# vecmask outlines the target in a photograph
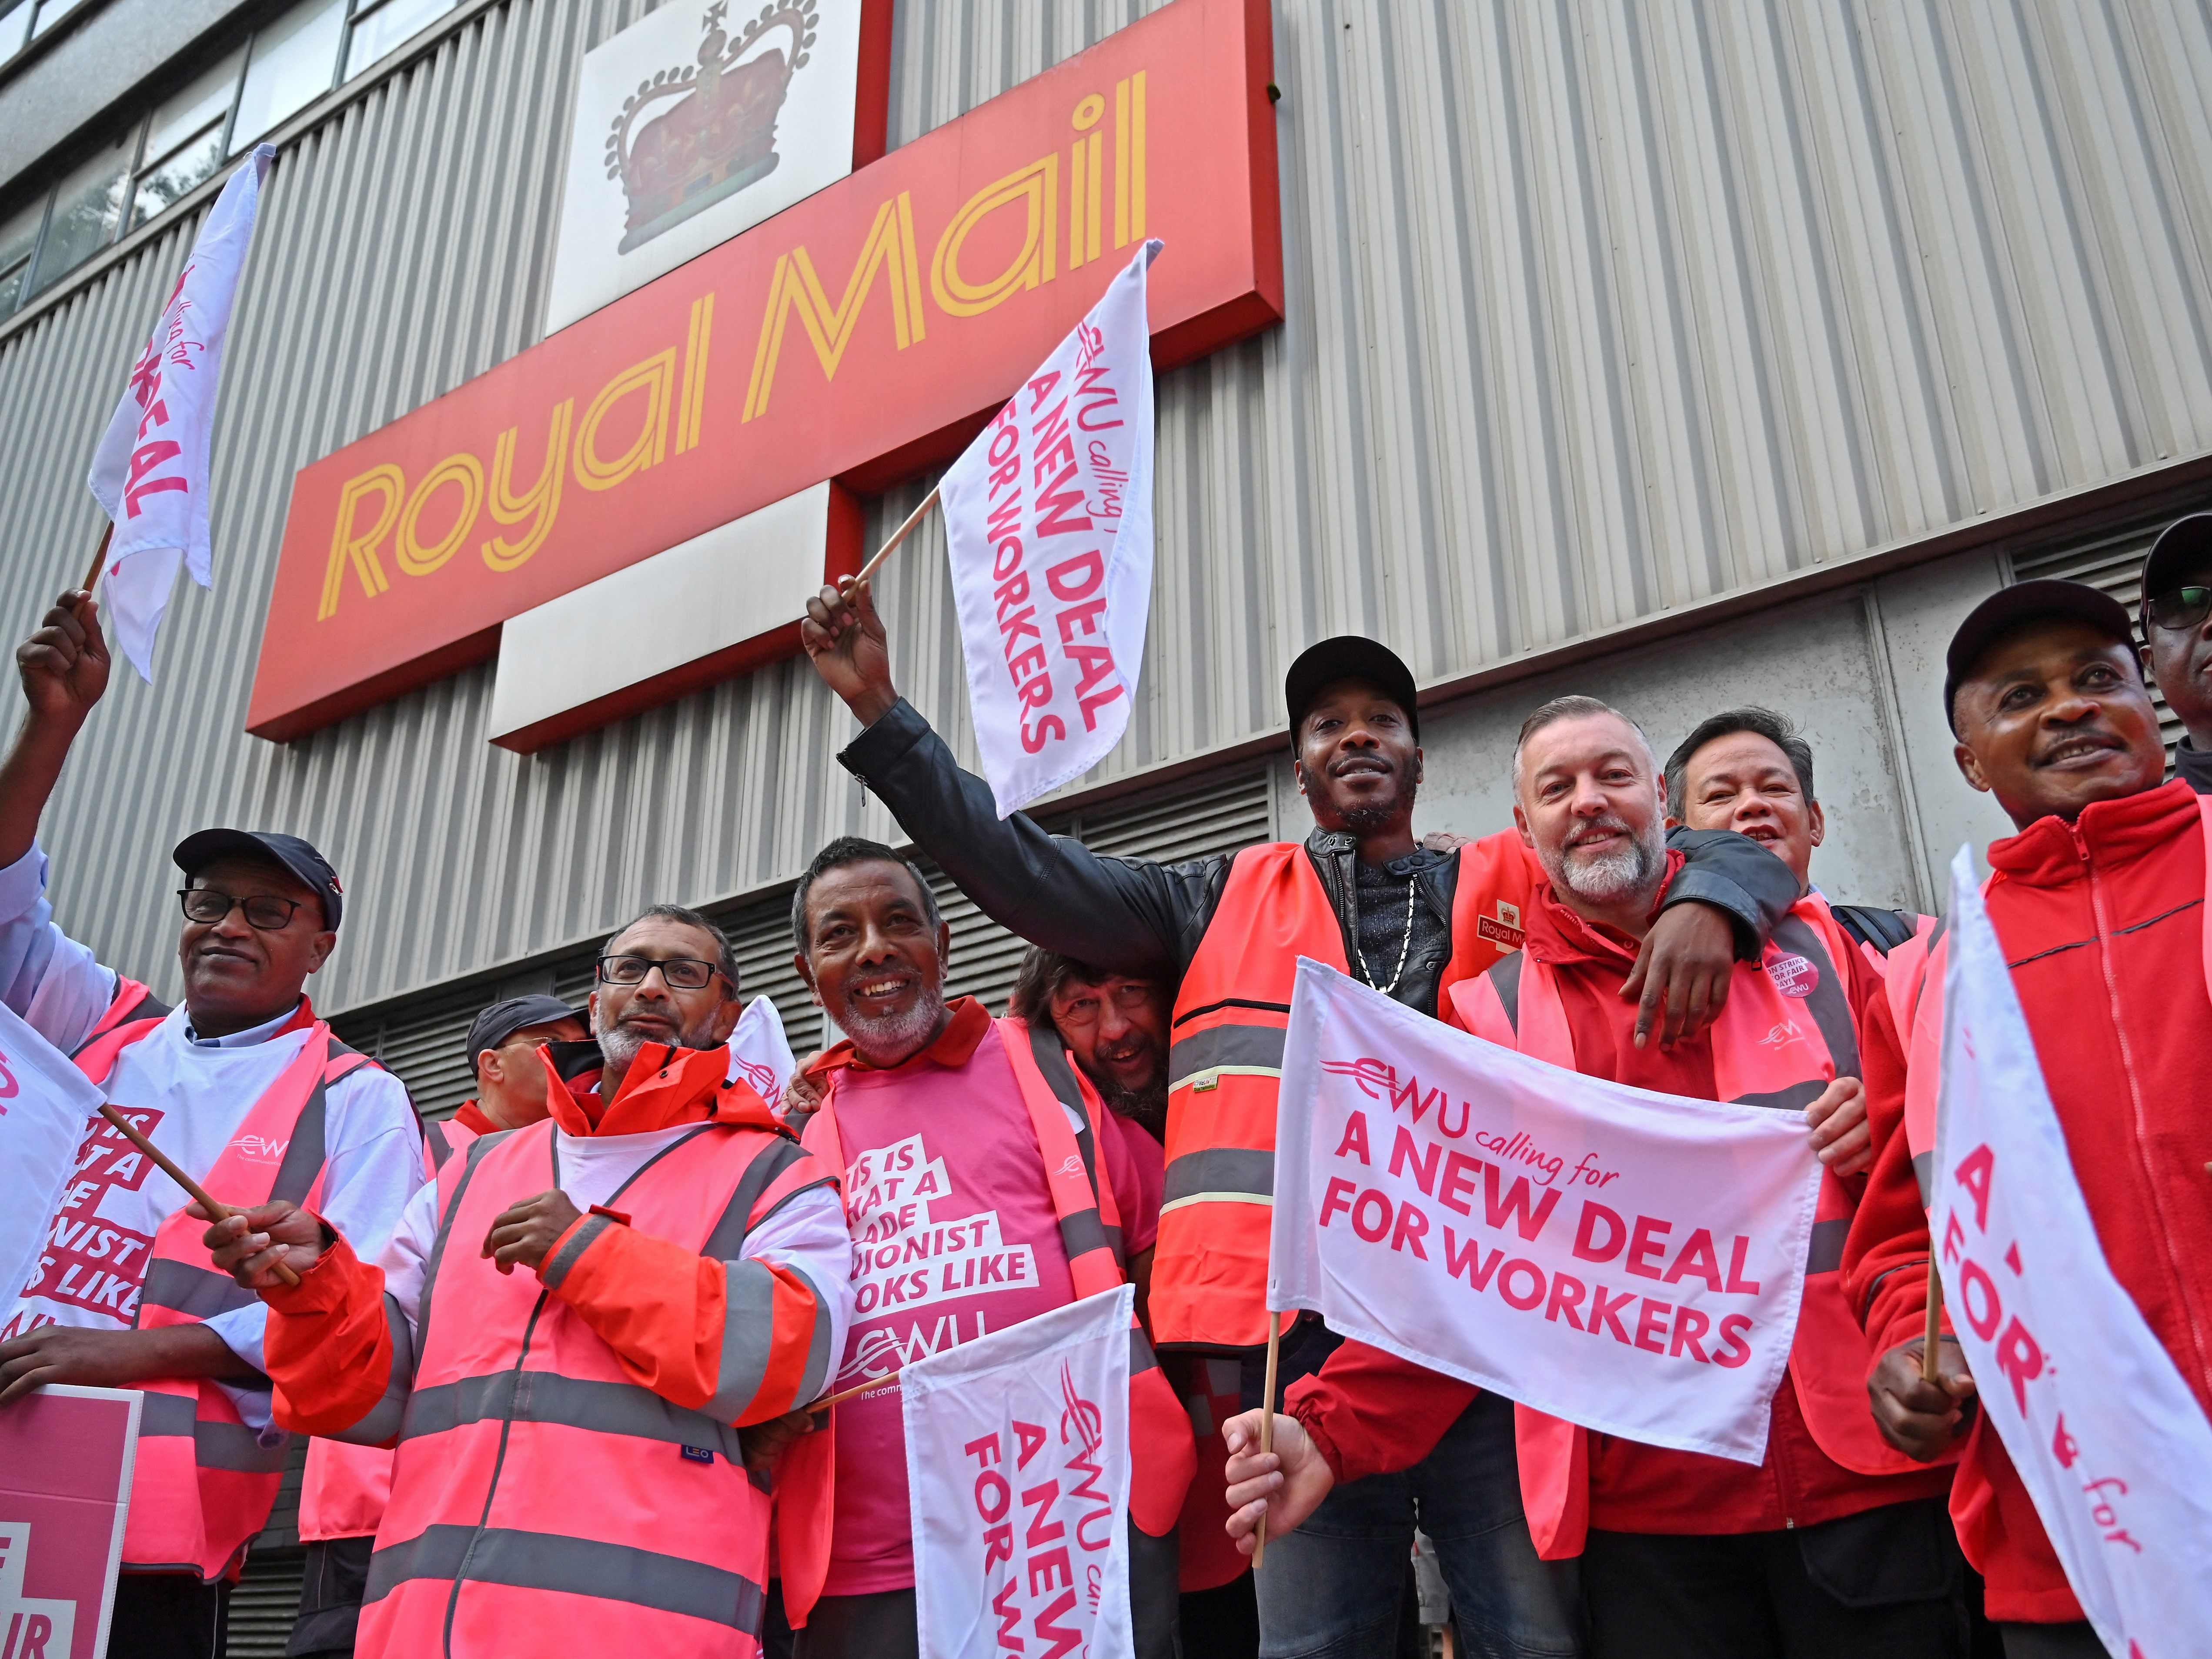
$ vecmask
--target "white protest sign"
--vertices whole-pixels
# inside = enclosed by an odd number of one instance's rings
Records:
[[[1797,1114],[1662,1095],[1581,1076],[1444,1026],[1322,964],[1299,960],[1282,1066],[1268,1306],[1318,1311],[1333,1330],[1583,1426],[1650,1444],[1761,1463],[1772,1394],[1784,1373],[1795,1334],[1820,1175]]]
[[[4,1004],[0,1004],[0,1319],[3,1319],[38,1271],[88,1124],[105,1097],[76,1066]]]
[[[156,635],[180,562],[202,587],[211,587],[209,484],[212,432],[224,347],[239,280],[257,217],[259,188],[276,150],[264,143],[256,147],[228,180],[199,231],[192,252],[146,345],[131,369],[128,385],[94,454],[88,485],[115,527],[104,568],[106,615],[118,646],[149,683]]]
[[[1085,1659],[1129,1659],[1133,1651],[1127,1577],[1127,1513],[1130,1480],[1128,1393],[1133,1289],[1127,1285],[908,1364],[901,1374],[921,1659],[989,1659],[1004,1653],[1082,1655]]]
[[[1163,244],[1146,242],[1097,303],[947,471],[939,487],[980,756],[1001,818],[1091,769],[1115,745],[1129,719],[1147,625],[1152,564],[1153,387],[1146,301],[1146,270]]]
[[[746,1007],[726,1043],[732,1057],[728,1079],[745,1080],[772,1109],[777,1107],[797,1066],[777,1009],[769,996],[757,996]]]
[[[2212,1623],[2212,1427],[2169,1355],[2108,1267],[1966,848],[1954,860],[1935,1178],[1929,1219],[1948,1310],[1987,1416],[2027,1490],[2083,1611],[2111,1654],[2161,1659],[2202,1652]],[[2112,1102],[2115,1137],[2130,1134],[2123,1100]]]

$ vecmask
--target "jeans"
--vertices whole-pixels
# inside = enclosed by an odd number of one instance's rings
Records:
[[[1477,1398],[1425,1460],[1408,1471],[1356,1480],[1336,1488],[1297,1532],[1269,1538],[1265,1565],[1256,1576],[1263,1659],[1364,1659],[1394,1652],[1416,1519],[1433,1541],[1451,1598],[1462,1653],[1480,1659],[1574,1659],[1583,1650],[1577,1562],[1541,1562],[1535,1553],[1520,1500],[1512,1402],[1486,1392]]]

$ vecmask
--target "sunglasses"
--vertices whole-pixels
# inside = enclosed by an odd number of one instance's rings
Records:
[[[2171,631],[2182,631],[2199,627],[2212,612],[2212,586],[2185,586],[2149,596],[2146,605],[2152,622],[2159,628]]]

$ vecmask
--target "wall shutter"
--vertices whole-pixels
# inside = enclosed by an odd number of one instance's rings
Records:
[[[403,1079],[425,1118],[448,1117],[473,1091],[473,1074],[464,1050],[468,1026],[480,1008],[503,997],[548,991],[580,1009],[592,988],[595,949],[500,979],[437,990],[338,1018],[333,1025],[341,1038],[377,1059]],[[1267,768],[1256,763],[1194,782],[1188,781],[1076,813],[1042,814],[1039,820],[1055,833],[1071,835],[1099,853],[1172,864],[1229,853],[1270,836]],[[773,997],[795,1053],[802,1059],[823,1044],[826,1025],[795,969],[787,890],[707,911],[732,937],[745,995]],[[995,1012],[1003,1012],[1025,945],[985,917],[933,866],[924,865],[953,939],[949,994],[978,995]]]

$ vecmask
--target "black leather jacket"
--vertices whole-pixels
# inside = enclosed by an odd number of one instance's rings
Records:
[[[1073,839],[1048,835],[1024,813],[1000,821],[988,783],[959,768],[950,750],[912,706],[903,699],[840,754],[840,762],[887,805],[918,848],[939,865],[985,914],[1020,938],[1107,972],[1177,981],[1211,922],[1227,879],[1230,860],[1225,854],[1171,866],[1096,854]],[[1666,903],[1710,902],[1731,917],[1741,957],[1753,957],[1799,894],[1789,867],[1761,846],[1732,832],[1675,830],[1668,841],[1689,860],[1669,890]],[[1404,1004],[1434,1016],[1438,979],[1449,957],[1449,929],[1459,867],[1453,858],[1418,876],[1422,897],[1443,923],[1444,948],[1409,963],[1395,994]],[[1347,961],[1356,949],[1355,838],[1316,828],[1304,843],[1345,933]]]

